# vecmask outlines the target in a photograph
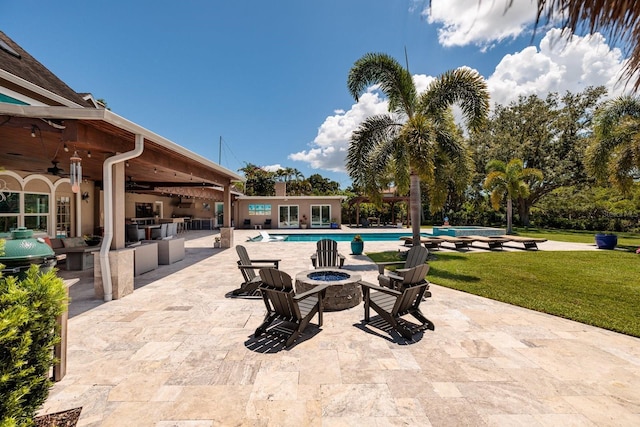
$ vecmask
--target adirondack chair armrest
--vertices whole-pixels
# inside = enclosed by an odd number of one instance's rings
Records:
[[[249,260],[253,263],[260,263],[273,264],[277,270],[279,266],[280,259],[251,259],[253,260]]]
[[[393,281],[403,281],[404,279],[404,277],[400,274],[395,274],[395,272],[390,272],[386,275]],[[397,269],[396,271],[398,271]]]
[[[339,253],[338,252],[339,262],[339,267],[342,268],[343,268],[346,257],[343,255]]]
[[[258,269],[265,268],[264,266],[252,265],[244,265],[238,264],[238,268],[241,269]]]
[[[324,284],[326,285],[321,285],[313,288],[308,291],[298,294],[294,295],[294,300],[298,301],[303,300],[311,296],[321,293],[320,298],[323,298],[326,291],[326,288],[331,285],[329,284]]]
[[[406,261],[389,261],[387,262],[377,262],[376,264],[378,267],[379,274],[384,274],[384,271],[387,266],[398,265],[404,265]]]
[[[358,283],[364,288],[362,289],[366,288],[386,293],[390,295],[397,296],[402,295],[402,293],[393,289],[388,288],[377,285],[374,284],[369,282],[363,281],[359,281]]]

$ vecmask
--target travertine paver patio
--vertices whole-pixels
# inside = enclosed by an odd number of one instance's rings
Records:
[[[105,304],[91,298],[92,289],[81,282],[74,286],[69,328],[68,375],[53,388],[42,413],[83,406],[80,426],[168,426],[190,427],[240,425],[253,426],[365,426],[414,425],[423,426],[540,425],[640,425],[640,343],[638,339],[432,285],[433,297],[423,304],[425,314],[435,323],[435,331],[426,331],[409,343],[374,324],[363,324],[363,305],[345,311],[325,313],[322,329],[310,325],[300,342],[287,351],[271,340],[256,341],[251,335],[262,320],[265,305],[259,299],[229,297],[241,280],[235,249],[213,249],[211,235],[187,241],[187,259],[138,277],[134,294]],[[291,274],[310,268],[314,243],[249,243],[245,244],[252,258],[282,258],[281,269]],[[376,267],[364,256],[350,256],[349,242],[339,242],[339,250],[346,255],[348,268],[359,272],[366,280],[375,281]],[[365,251],[394,250],[401,248],[396,242],[365,242]],[[235,240],[238,245],[257,232],[235,230]],[[543,243],[541,250],[591,247]]]

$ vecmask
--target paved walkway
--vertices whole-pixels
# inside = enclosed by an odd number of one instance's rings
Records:
[[[432,285],[433,297],[423,303],[424,313],[435,323],[435,330],[416,335],[414,342],[406,342],[377,322],[363,324],[363,305],[345,311],[325,313],[322,329],[311,324],[300,341],[288,351],[271,339],[256,341],[251,334],[262,321],[265,307],[260,299],[229,297],[241,281],[235,249],[212,249],[213,236],[191,233],[187,246],[187,259],[137,277],[134,294],[105,304],[93,298],[92,282],[86,273],[72,290],[69,326],[68,375],[54,386],[42,412],[47,413],[83,406],[79,426],[156,426],[160,427],[249,426],[459,426],[640,425],[640,340],[571,321]],[[291,274],[311,268],[310,258],[315,243],[242,243],[258,232],[235,230],[235,243],[244,244],[252,258],[282,258],[281,269]],[[365,280],[375,281],[376,268],[366,256],[350,256],[349,242],[339,242],[339,250],[347,256],[346,266],[361,273]],[[365,242],[365,251],[401,249],[397,242]],[[547,242],[540,245],[541,250],[594,249],[589,245],[567,245]],[[69,278],[77,273],[63,272]]]

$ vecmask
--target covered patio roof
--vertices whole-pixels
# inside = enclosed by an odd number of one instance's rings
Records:
[[[235,182],[244,181],[243,177],[197,154],[106,109],[99,109],[20,105],[0,103],[0,140],[12,142],[0,154],[0,166],[31,173],[56,174],[65,177],[69,170],[69,159],[76,150],[82,159],[83,177],[100,183],[102,179],[102,169],[104,161],[113,155],[133,149],[136,133],[144,137],[144,150],[140,156],[129,160],[125,173],[127,181],[126,190],[134,192],[171,194],[190,197],[202,197],[219,195],[221,190]]]

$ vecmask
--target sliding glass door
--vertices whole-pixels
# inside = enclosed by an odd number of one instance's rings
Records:
[[[318,228],[326,227],[326,228],[330,227],[331,219],[331,209],[330,205],[311,205],[311,227],[320,227]]]
[[[299,228],[299,205],[279,205],[279,221],[278,228]]]

